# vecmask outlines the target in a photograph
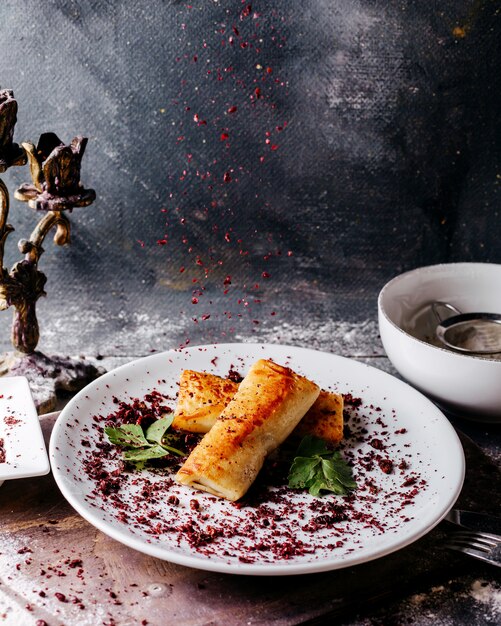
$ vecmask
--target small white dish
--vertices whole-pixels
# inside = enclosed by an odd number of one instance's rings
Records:
[[[390,360],[400,374],[415,387],[430,397],[439,405],[458,416],[485,422],[501,422],[501,361],[499,357],[464,354],[445,348],[435,336],[437,321],[431,309],[432,302],[448,302],[464,313],[480,311],[492,313],[501,313],[501,265],[482,263],[452,263],[423,267],[401,274],[387,283],[380,292],[378,300],[379,326],[382,343]]]
[[[52,431],[49,453],[54,477],[63,494],[76,511],[104,533],[130,547],[155,557],[190,567],[233,574],[258,575],[287,575],[311,573],[343,568],[378,558],[407,546],[432,529],[447,514],[460,493],[464,476],[464,454],[456,432],[440,410],[429,400],[407,384],[378,369],[335,355],[297,347],[265,344],[224,344],[175,350],[134,361],[100,377],[75,396],[63,410]],[[348,500],[331,495],[318,499],[307,493],[282,487],[264,486],[256,502],[235,504],[172,482],[172,471],[148,469],[124,473],[114,449],[103,448],[103,427],[109,414],[117,412],[120,402],[142,401],[153,389],[164,395],[166,405],[175,406],[179,377],[183,369],[193,369],[227,376],[230,369],[244,374],[258,358],[270,358],[311,378],[323,387],[360,398],[360,404],[346,400],[350,416],[343,454],[351,455],[359,488]],[[334,520],[335,528],[311,527],[336,513],[338,507],[348,515]],[[394,467],[387,473],[378,462],[378,454],[391,459]],[[118,482],[108,491],[105,477]],[[291,541],[302,549],[289,553]]]
[[[2,440],[2,449],[0,467],[0,481],[11,479],[32,477],[46,474],[50,471],[50,467],[39,420],[27,379],[22,376],[0,377],[0,440]]]

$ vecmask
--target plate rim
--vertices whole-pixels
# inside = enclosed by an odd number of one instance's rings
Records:
[[[291,344],[252,342],[231,342],[202,344],[172,349],[134,359],[111,370],[90,383],[74,396],[61,411],[52,429],[49,446],[49,458],[54,479],[63,496],[79,515],[97,529],[120,543],[147,555],[179,565],[205,571],[238,575],[281,576],[311,574],[342,569],[379,559],[410,545],[428,533],[440,523],[454,505],[461,492],[465,476],[465,454],[459,437],[451,423],[437,406],[421,392],[404,381],[374,366],[334,353]],[[439,506],[440,513],[434,518],[433,522],[404,535],[400,540],[379,548],[371,554],[350,554],[348,558],[342,558],[335,561],[328,559],[304,563],[278,562],[262,564],[256,563],[227,563],[213,561],[209,558],[174,552],[165,553],[165,548],[127,534],[126,530],[116,529],[97,515],[93,515],[94,511],[79,500],[68,487],[68,478],[57,468],[57,459],[56,438],[66,422],[66,416],[82,397],[88,394],[89,389],[99,381],[106,383],[106,379],[114,377],[118,372],[176,354],[191,353],[207,349],[224,350],[241,349],[246,347],[265,350],[289,350],[326,355],[337,360],[348,362],[358,367],[370,369],[372,373],[383,378],[389,377],[395,385],[417,396],[433,411],[443,427],[449,430],[451,449],[453,442],[459,468],[459,474],[445,505]]]

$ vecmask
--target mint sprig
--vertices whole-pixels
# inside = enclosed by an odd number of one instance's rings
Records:
[[[311,495],[317,497],[321,496],[321,491],[329,491],[339,495],[345,495],[351,490],[355,489],[357,485],[353,477],[352,470],[339,452],[330,450],[322,439],[309,435],[303,438],[299,446],[289,472],[288,481],[288,487],[295,489],[307,489]]]
[[[144,435],[142,427],[140,425],[132,424],[127,424],[117,427],[105,427],[105,433],[108,437],[110,443],[125,447],[137,447],[149,445]]]
[[[171,445],[172,436],[167,433],[173,421],[173,416],[168,416],[155,421],[144,431],[140,425],[136,424],[126,424],[116,427],[105,427],[104,431],[110,443],[124,448],[123,459],[133,463],[143,464],[147,461],[152,459],[161,458],[170,454],[174,454],[180,456],[185,456],[184,452],[176,448]]]

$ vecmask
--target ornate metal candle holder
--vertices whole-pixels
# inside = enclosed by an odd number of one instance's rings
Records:
[[[29,380],[33,395],[40,412],[45,412],[55,409],[57,390],[77,391],[104,371],[91,364],[66,357],[53,356],[49,357],[36,350],[39,339],[39,328],[36,312],[36,301],[45,294],[46,275],[37,268],[44,249],[42,243],[50,231],[55,227],[54,244],[59,245],[70,244],[70,222],[63,212],[91,204],[95,198],[94,190],[84,188],[80,181],[81,162],[88,139],[76,136],[68,146],[62,143],[54,133],[41,134],[37,147],[31,143],[17,144],[13,142],[14,129],[17,118],[17,103],[11,90],[0,90],[0,173],[5,172],[9,167],[25,165],[29,159],[32,182],[23,184],[14,193],[15,198],[28,204],[33,210],[45,213],[28,240],[22,238],[18,244],[19,251],[24,255],[24,259],[16,263],[9,272],[3,265],[5,241],[14,228],[7,223],[9,208],[9,194],[6,186],[0,178],[0,311],[14,306],[14,312],[11,337],[14,350],[0,355],[0,375],[25,375]]]

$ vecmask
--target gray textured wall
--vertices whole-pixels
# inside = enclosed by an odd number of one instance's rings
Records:
[[[0,6],[0,85],[14,90],[19,106],[16,140],[36,139],[50,129],[67,141],[78,132],[90,138],[83,166],[82,182],[98,191],[95,205],[72,212],[73,246],[63,250],[48,243],[40,267],[47,272],[50,307],[60,310],[61,324],[86,300],[99,316],[127,323],[130,315],[157,311],[181,323],[194,317],[207,326],[232,332],[235,324],[270,323],[274,313],[294,324],[299,308],[312,317],[328,310],[334,319],[374,317],[376,292],[393,274],[423,264],[460,260],[501,261],[499,201],[501,117],[499,113],[501,50],[499,3],[490,1],[342,0],[219,2],[60,0],[50,2],[3,0]],[[9,264],[18,259],[15,242],[29,233],[38,217],[24,205],[13,201],[10,220],[17,229],[7,243]],[[10,189],[29,178],[28,168],[12,168],[4,177]],[[7,335],[9,313],[1,314],[1,336]],[[47,301],[40,304],[41,318],[49,305]]]

